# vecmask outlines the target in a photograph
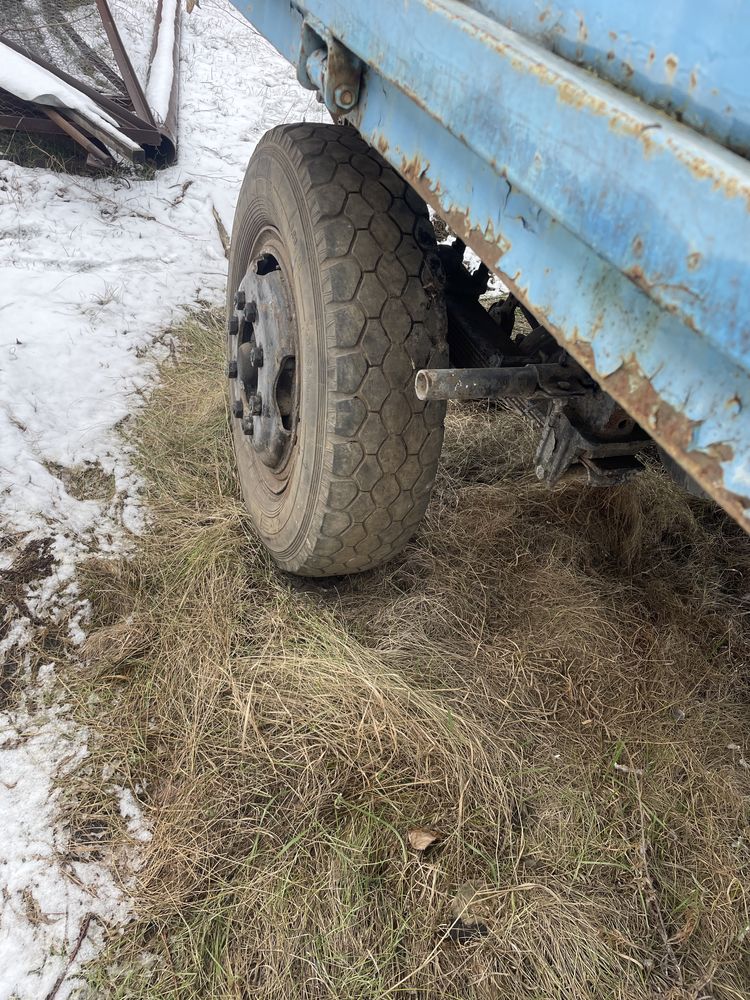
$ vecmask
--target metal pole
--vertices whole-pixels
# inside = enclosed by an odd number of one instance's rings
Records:
[[[126,88],[136,113],[142,120],[155,127],[155,120],[147,102],[144,92],[138,80],[106,0],[95,0],[104,28]]]
[[[415,389],[417,397],[422,400],[475,400],[488,398],[503,399],[521,399],[579,395],[587,392],[578,372],[557,364],[530,364],[518,367],[500,367],[449,369],[425,369],[418,371],[415,380]]]

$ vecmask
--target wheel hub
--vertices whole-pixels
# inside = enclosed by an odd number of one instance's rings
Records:
[[[285,464],[295,434],[298,417],[297,340],[295,315],[280,266],[274,256],[268,252],[253,261],[235,294],[233,315],[229,320],[230,345],[228,373],[231,384],[231,410],[234,418],[239,421],[247,440],[264,464],[274,470]]]

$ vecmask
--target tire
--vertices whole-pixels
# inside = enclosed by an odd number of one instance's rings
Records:
[[[298,124],[276,127],[262,138],[250,161],[237,206],[232,235],[228,286],[229,374],[234,446],[244,502],[260,537],[282,570],[305,576],[343,575],[370,569],[392,558],[412,536],[428,505],[442,445],[445,404],[417,400],[413,379],[418,368],[447,365],[446,319],[442,273],[425,204],[397,174],[347,126]]]

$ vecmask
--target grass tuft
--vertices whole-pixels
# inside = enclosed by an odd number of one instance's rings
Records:
[[[208,314],[180,329],[181,353],[137,423],[136,442],[152,524],[130,560],[91,562],[85,572],[94,625],[80,695],[81,712],[100,733],[93,759],[139,792],[153,831],[136,878],[137,917],[90,974],[101,995],[168,1000],[244,998],[612,1000],[745,998],[750,988],[748,949],[750,862],[747,677],[750,544],[712,504],[678,493],[657,467],[622,489],[597,492],[572,483],[550,492],[532,476],[530,431],[518,419],[473,405],[450,412],[442,471],[425,524],[401,557],[378,572],[336,581],[300,581],[277,573],[245,519],[233,469],[224,396],[221,319]],[[124,836],[93,784],[78,804],[88,822],[107,822],[116,846]],[[409,832],[421,826],[440,835],[424,853],[410,847]]]

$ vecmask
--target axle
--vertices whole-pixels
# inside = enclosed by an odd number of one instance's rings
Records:
[[[422,400],[477,400],[486,398],[501,399],[524,399],[566,397],[586,394],[587,389],[578,372],[562,365],[561,364],[531,364],[514,367],[461,368],[445,369],[423,369],[417,372],[415,383],[416,396]]]

